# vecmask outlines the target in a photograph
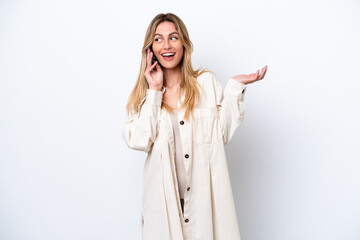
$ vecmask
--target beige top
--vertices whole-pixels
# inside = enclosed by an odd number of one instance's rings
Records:
[[[177,180],[178,181],[179,193],[181,199],[184,199],[184,194],[186,186],[186,176],[184,164],[184,157],[182,152],[181,141],[178,122],[178,116],[177,118],[178,113],[177,110],[173,110],[172,114],[171,112],[170,114],[172,122],[174,138],[175,152],[175,164]]]
[[[175,151],[172,122],[168,112],[162,106],[164,89],[160,91],[147,89],[147,93],[139,105],[140,109],[139,113],[130,113],[124,125],[122,135],[126,143],[130,148],[147,152],[143,170],[143,187],[142,206],[139,218],[143,239],[150,240],[177,240],[181,239],[226,240],[240,240],[240,235],[225,153],[225,146],[232,138],[243,119],[245,110],[244,97],[246,85],[231,78],[224,89],[213,73],[205,72],[196,78],[202,88],[198,106],[194,109],[193,117],[185,118],[185,109],[178,108],[177,112],[179,130],[181,137],[181,146],[185,168],[186,178],[183,213],[180,199],[178,193],[175,165],[172,161]],[[178,104],[185,101],[185,94],[181,94]]]

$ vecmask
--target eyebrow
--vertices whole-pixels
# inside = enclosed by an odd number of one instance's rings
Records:
[[[168,35],[177,34],[178,34],[178,32],[173,32]],[[163,35],[158,33],[157,33],[156,32],[154,36],[158,35],[161,36]]]

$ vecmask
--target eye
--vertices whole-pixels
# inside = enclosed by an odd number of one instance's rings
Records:
[[[177,37],[173,36],[172,35],[171,39],[179,39]]]
[[[161,39],[159,38],[155,38],[154,41],[157,42],[161,41]]]

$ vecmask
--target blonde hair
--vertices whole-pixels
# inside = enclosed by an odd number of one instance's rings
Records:
[[[146,58],[147,50],[152,44],[157,26],[161,23],[167,21],[173,22],[177,31],[179,32],[179,36],[184,48],[182,60],[180,62],[182,77],[180,85],[180,94],[186,93],[180,107],[185,109],[184,117],[188,120],[190,115],[192,115],[195,108],[197,107],[200,96],[200,91],[201,87],[196,78],[205,72],[212,72],[204,69],[202,70],[198,69],[194,70],[191,63],[191,55],[193,51],[193,45],[189,38],[189,35],[185,25],[179,17],[172,13],[165,13],[167,14],[160,13],[154,17],[149,25],[146,33],[142,50],[142,55],[140,69],[137,81],[128,99],[128,102],[126,107],[127,113],[136,114],[141,110],[139,105],[146,95],[146,92],[149,87],[144,74],[147,66]],[[161,107],[170,112],[172,111],[171,107],[169,106],[163,101]]]

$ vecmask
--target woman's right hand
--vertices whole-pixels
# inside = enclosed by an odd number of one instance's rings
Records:
[[[154,90],[160,91],[162,90],[163,82],[163,72],[157,60],[153,65],[152,62],[152,57],[154,53],[148,47],[147,51],[147,55],[146,58],[147,64],[145,72],[145,76],[147,81],[149,85],[149,89]]]

